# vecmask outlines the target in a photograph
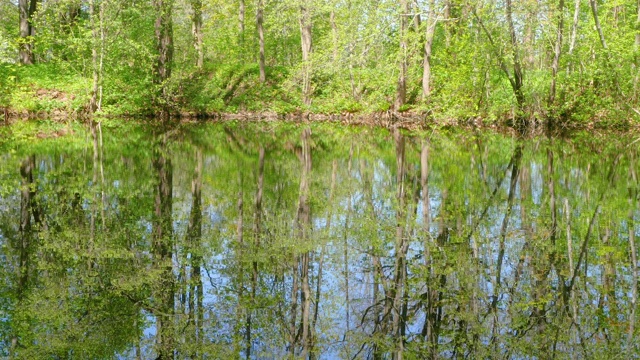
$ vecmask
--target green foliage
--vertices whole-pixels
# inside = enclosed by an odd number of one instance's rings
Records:
[[[240,20],[238,2],[202,0],[204,65],[196,67],[198,57],[193,30],[193,7],[198,1],[171,2],[174,55],[169,65],[173,75],[160,84],[155,73],[158,51],[155,36],[156,10],[151,1],[95,0],[93,19],[89,11],[89,0],[42,1],[30,22],[36,29],[35,37],[19,38],[17,3],[0,3],[0,104],[18,112],[78,112],[86,109],[96,74],[101,112],[108,115],[150,115],[162,110],[178,113],[262,112],[375,113],[393,110],[427,113],[432,120],[479,120],[496,123],[515,116],[541,120],[546,117],[563,125],[627,126],[637,119],[636,111],[640,106],[636,36],[635,4],[604,2],[597,8],[606,48],[593,24],[592,8],[581,2],[574,33],[572,5],[559,10],[555,1],[513,2],[510,10],[515,23],[513,40],[506,18],[506,4],[493,2],[431,1],[409,2],[410,15],[405,31],[401,27],[402,13],[398,1],[347,1],[289,0],[264,2],[264,37],[266,82],[259,82],[259,44],[255,1],[245,1],[244,18]],[[312,25],[312,51],[308,65],[302,63],[300,26],[301,4],[309,9]],[[422,95],[425,43],[432,28],[430,96]],[[20,45],[33,43],[36,66],[13,68]],[[563,32],[553,103],[549,103],[555,45],[558,30]],[[406,62],[406,104],[394,110],[400,66]],[[518,104],[511,81],[515,79],[516,61],[522,70],[523,104]],[[311,106],[302,104],[304,71],[310,71]],[[564,18],[563,28],[558,29],[560,14]],[[50,91],[62,91],[64,100]]]

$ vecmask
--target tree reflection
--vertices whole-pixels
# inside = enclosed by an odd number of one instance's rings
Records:
[[[17,155],[3,153],[0,165],[0,230],[3,294],[1,327],[3,355],[18,358],[289,358],[409,359],[414,358],[602,358],[620,354],[637,358],[638,216],[637,152],[624,137],[607,138],[598,146],[576,139],[516,139],[493,133],[420,133],[368,128],[346,130],[326,125],[227,124],[202,126],[176,126],[158,136],[143,126],[126,129],[130,142],[119,129],[103,129],[94,125],[87,130],[87,141],[58,139],[56,143],[17,149]]]

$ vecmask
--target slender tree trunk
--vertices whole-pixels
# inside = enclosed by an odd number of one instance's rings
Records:
[[[635,44],[636,48],[640,47],[640,0],[638,0],[637,5],[637,12],[636,25]]]
[[[156,14],[156,19],[154,25],[155,31],[156,49],[158,53],[158,57],[155,66],[155,82],[162,86],[162,95],[166,96],[166,89],[164,85],[165,81],[170,78],[172,68],[174,47],[173,42],[173,26],[172,22],[173,0],[153,0],[153,4]]]
[[[431,79],[431,61],[432,47],[436,24],[437,24],[437,15],[435,11],[435,0],[430,0],[426,28],[426,33],[424,47],[423,73],[422,86],[423,93],[422,94],[422,100],[426,101],[429,97],[431,93],[431,87],[430,83]]]
[[[555,102],[556,92],[556,86],[558,69],[559,63],[562,47],[563,36],[564,20],[564,0],[559,0],[558,5],[558,24],[556,41],[554,49],[554,56],[552,64],[552,77],[549,96],[548,102],[550,106]]]
[[[201,68],[203,65],[204,60],[203,37],[203,33],[202,28],[203,24],[202,13],[202,0],[191,0],[191,5],[193,13],[192,16],[192,34],[194,43],[194,47],[197,55],[196,63],[196,67]]]
[[[579,19],[580,5],[581,0],[575,0],[574,7],[573,20],[572,24],[571,37],[569,49],[568,53],[571,55],[574,51],[576,42]]]
[[[239,37],[240,57],[244,60],[245,37],[245,10],[246,12],[245,0],[239,0],[238,18],[239,20]]]
[[[300,158],[302,167],[297,217],[298,236],[300,240],[304,242],[309,241],[311,228],[311,217],[309,200],[312,163],[310,144],[311,129],[305,128],[302,133],[302,152]],[[309,279],[309,272],[310,252],[306,251],[301,257],[301,304],[302,336],[301,340],[303,348],[301,358],[305,359],[313,353],[310,333],[311,327],[311,291]]]
[[[628,357],[632,359],[635,348],[634,345],[636,337],[635,334],[636,313],[637,309],[638,293],[638,263],[635,233],[636,229],[636,223],[634,219],[634,210],[637,209],[638,187],[639,184],[637,175],[634,169],[638,166],[636,161],[636,167],[632,166],[634,162],[632,160],[629,169],[631,183],[629,187],[630,191],[629,198],[630,208],[628,218],[628,230],[632,277],[631,292],[630,306],[629,323],[627,333],[627,347]]]
[[[637,55],[640,48],[640,0],[638,0],[637,5],[637,14],[635,26],[636,26],[636,32],[635,37],[634,48]],[[635,65],[634,86],[634,101],[637,102],[638,98],[638,85],[640,74],[637,72],[640,68],[640,56],[636,55],[634,60],[635,60],[634,67]]]
[[[104,58],[105,54],[106,34],[105,26],[104,22],[105,16],[105,0],[102,0],[100,3],[99,19],[100,37],[100,48],[98,68],[98,89],[97,110],[101,110],[102,99],[103,95],[103,80]],[[99,122],[98,127],[100,134],[100,139],[102,139],[101,132],[101,127]],[[103,194],[103,201],[104,199],[104,192]]]
[[[605,39],[600,23],[599,18],[597,4],[597,0],[589,0],[595,25],[599,38],[601,45],[603,49],[607,49],[607,45]]]
[[[407,66],[407,36],[409,5],[407,0],[400,0],[400,36],[400,57],[399,74],[397,82],[396,90],[395,109],[398,110],[406,103],[406,88]]]
[[[162,143],[158,148],[154,149],[153,166],[156,174],[155,209],[152,233],[153,244],[152,249],[154,266],[160,273],[154,292],[156,327],[156,351],[158,359],[173,359],[175,350],[174,307],[175,282],[172,263],[173,251],[172,197],[172,163],[166,152],[166,138],[163,138]]]
[[[93,79],[91,95],[90,100],[90,112],[92,113],[96,111],[98,106],[97,104],[99,82],[99,74],[98,43],[98,33],[99,29],[96,25],[96,0],[89,0],[89,9],[90,23],[92,38],[92,44],[91,48],[92,52],[92,71]]]
[[[297,313],[298,299],[299,283],[299,279],[298,272],[299,274],[300,256],[295,254],[294,258],[292,276],[292,286],[291,297],[290,299],[291,303],[289,325],[289,357],[294,359],[296,352],[296,348],[298,343],[297,328]]]
[[[506,0],[506,15],[509,28],[510,38],[512,50],[513,62],[513,78],[512,85],[516,98],[519,111],[523,110],[524,104],[524,95],[522,90],[523,84],[523,76],[519,54],[519,48],[512,13],[512,0]]]
[[[19,54],[20,62],[23,64],[33,64],[35,61],[33,51],[33,41],[32,37],[35,36],[35,30],[31,22],[32,17],[36,10],[37,0],[19,0],[18,4],[19,6],[19,31],[21,40]]]
[[[303,62],[302,66],[303,78],[303,103],[307,106],[311,105],[311,78],[312,66],[311,62],[312,44],[312,28],[311,11],[309,1],[305,0],[300,7],[300,15],[299,22],[301,34],[302,58]]]
[[[263,0],[257,0],[256,21],[258,33],[259,43],[259,60],[260,82],[264,83],[266,79],[265,64],[265,50],[264,29],[263,25],[264,9]]]
[[[193,347],[191,358],[195,359],[199,357],[198,351],[200,340],[202,336],[202,324],[203,320],[202,297],[203,292],[201,275],[202,257],[201,239],[202,235],[202,181],[203,159],[202,151],[198,148],[195,153],[196,159],[196,165],[191,185],[191,191],[192,201],[188,226],[187,231],[187,243],[190,254],[191,270],[189,285],[189,322],[192,327],[191,344]]]

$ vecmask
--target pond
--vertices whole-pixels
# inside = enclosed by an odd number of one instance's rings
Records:
[[[143,124],[101,125],[44,135],[38,140],[13,135],[16,141],[0,143],[0,347],[2,356],[24,359],[129,359],[312,358],[319,359],[523,358],[640,358],[637,241],[640,231],[638,144],[633,135],[578,133],[569,138],[520,138],[491,131],[439,129],[413,132],[332,124],[303,124],[226,122],[210,124],[180,124],[167,129]]]

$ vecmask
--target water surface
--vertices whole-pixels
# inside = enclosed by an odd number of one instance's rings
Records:
[[[638,288],[637,243],[640,231],[638,144],[631,135],[578,134],[570,139],[537,138],[524,139],[479,130],[407,132],[324,124],[313,125],[226,123],[202,125],[178,125],[169,129],[135,124],[76,129],[75,134],[41,140],[21,139],[0,145],[0,347],[2,355],[22,359],[287,358],[357,359],[482,358],[640,358],[637,292]]]

